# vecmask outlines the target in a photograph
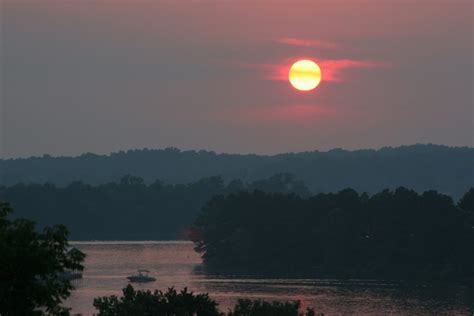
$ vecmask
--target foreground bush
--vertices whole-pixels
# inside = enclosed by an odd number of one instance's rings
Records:
[[[299,314],[299,302],[284,303],[274,302],[270,303],[262,301],[239,300],[234,309],[227,314],[220,312],[217,308],[218,304],[206,294],[196,294],[189,292],[186,288],[178,293],[174,288],[170,288],[167,292],[146,290],[146,291],[136,290],[129,284],[123,291],[123,296],[119,298],[115,296],[95,298],[93,305],[99,312],[96,316],[227,316],[315,316],[314,312],[309,308],[305,314]]]
[[[0,316],[37,315],[69,315],[69,311],[60,304],[70,295],[73,288],[71,281],[62,276],[69,271],[82,271],[84,254],[77,250],[68,250],[68,230],[62,225],[44,228],[42,232],[37,232],[34,222],[26,219],[11,220],[9,216],[12,210],[8,204],[0,202]]]
[[[157,291],[151,292],[150,290],[142,291],[137,291],[129,284],[123,291],[123,296],[119,298],[117,296],[103,297],[94,299],[94,307],[99,310],[98,316],[153,316],[157,315],[170,316],[218,316],[222,315],[217,308],[217,303],[206,294],[195,294],[185,289],[178,293],[174,288],[170,288],[167,292]]]
[[[282,303],[278,302],[268,302],[257,300],[252,301],[247,299],[242,299],[238,301],[238,302],[233,311],[229,311],[228,316],[300,316],[314,316],[315,314],[313,310],[309,309],[303,314],[299,314],[300,305],[299,301]]]

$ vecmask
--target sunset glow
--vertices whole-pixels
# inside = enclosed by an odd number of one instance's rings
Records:
[[[62,0],[0,0],[0,316],[61,314],[119,316],[123,314],[226,316],[302,316],[355,314],[376,315],[473,315],[474,270],[474,117],[473,0],[378,1],[374,0],[299,1]]]
[[[312,90],[318,86],[321,80],[321,71],[319,66],[315,62],[308,60],[301,60],[294,63],[290,69],[289,74],[289,80],[293,87],[301,91],[308,91]]]

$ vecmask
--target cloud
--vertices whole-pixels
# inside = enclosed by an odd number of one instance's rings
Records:
[[[339,59],[324,59],[320,60],[310,57],[305,58],[300,58],[283,62],[280,64],[270,64],[260,65],[260,68],[265,71],[265,79],[279,81],[287,81],[289,70],[292,64],[299,59],[310,59],[315,61],[320,66],[322,75],[322,80],[332,82],[339,82],[346,81],[346,77],[344,75],[344,71],[356,68],[362,69],[363,68],[367,69],[382,68],[388,67],[390,65],[382,62],[363,60]]]
[[[325,41],[321,40],[309,39],[298,38],[284,37],[285,38],[280,38],[273,40],[274,42],[278,43],[292,46],[307,47],[316,47],[328,49],[334,49],[338,47],[338,45],[332,42]]]
[[[344,81],[343,72],[348,69],[353,68],[363,68],[368,69],[381,68],[385,68],[389,66],[389,64],[381,62],[376,61],[358,60],[342,59],[340,60],[322,60],[319,64],[322,70],[323,80],[332,81]]]

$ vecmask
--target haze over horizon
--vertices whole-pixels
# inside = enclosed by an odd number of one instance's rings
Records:
[[[340,150],[349,152],[368,151],[373,151],[377,152],[386,149],[392,149],[409,148],[419,146],[424,147],[428,146],[449,148],[474,150],[474,146],[452,146],[440,144],[434,144],[430,143],[424,144],[417,143],[415,144],[404,144],[397,146],[383,146],[371,148],[362,147],[360,148],[345,148],[337,147],[325,149],[317,149],[319,148],[297,151],[292,151],[268,153],[244,152],[218,151],[210,149],[194,148],[179,148],[174,146],[150,148],[149,147],[135,148],[127,148],[104,152],[98,152],[86,151],[81,153],[68,155],[66,154],[56,154],[42,153],[29,156],[7,157],[0,157],[0,160],[6,161],[9,160],[34,158],[48,156],[54,158],[74,158],[89,154],[101,156],[110,156],[116,154],[125,153],[135,151],[163,151],[173,149],[183,153],[188,152],[203,152],[214,153],[217,155],[237,155],[274,156],[290,154],[315,153],[327,153]]]
[[[232,2],[104,1],[28,1],[6,0],[1,3],[1,42],[2,90],[0,140],[0,157],[26,157],[47,154],[55,156],[75,156],[89,151],[101,154],[136,148],[161,148],[170,147],[212,150],[217,152],[269,154],[318,150],[372,148],[420,143],[432,143],[453,146],[473,146],[473,94],[472,0],[381,2],[367,0],[306,2],[301,6],[291,2]],[[287,81],[287,72],[292,63],[301,58],[311,58],[321,66],[322,83],[312,92],[296,92]]]

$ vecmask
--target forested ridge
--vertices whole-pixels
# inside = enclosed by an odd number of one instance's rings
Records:
[[[344,278],[374,278],[433,282],[452,280],[474,284],[474,189],[470,189],[457,204],[450,197],[430,190],[421,194],[405,188],[399,188],[394,191],[384,190],[372,196],[348,188],[337,193],[319,194],[305,198],[292,194],[255,192],[242,192],[235,194],[217,196],[209,201],[196,221],[191,234],[197,251],[201,252],[206,270],[215,273],[250,275],[306,276]]]
[[[174,148],[156,150],[148,149],[123,151],[106,155],[100,155],[89,153],[74,157],[52,157],[47,155],[22,159],[0,159],[0,184],[9,185],[20,183],[52,183],[59,186],[65,186],[74,181],[82,181],[89,184],[102,184],[119,181],[124,174],[131,174],[143,178],[147,185],[158,179],[168,184],[178,184],[194,182],[206,177],[221,176],[226,181],[239,178],[246,182],[267,178],[278,173],[289,173],[304,181],[313,193],[338,191],[345,188],[350,187],[362,192],[374,193],[387,188],[395,189],[400,186],[408,187],[417,191],[436,190],[458,199],[468,188],[474,185],[474,149],[466,147],[451,147],[436,145],[411,145],[413,146],[387,147],[377,150],[357,150],[351,151],[336,149],[324,152],[318,151],[269,155],[241,154],[217,154],[211,151],[184,151]]]
[[[231,193],[243,190],[260,190],[270,192],[290,192],[304,196],[309,195],[309,191],[302,182],[287,174],[278,174],[269,178],[246,183],[240,180],[226,182],[220,177],[210,177],[186,184],[165,184],[158,180],[147,185],[142,178],[128,175],[123,177],[119,181],[100,185],[92,185],[79,182],[74,182],[64,187],[48,183],[44,184],[19,184],[12,186],[0,186],[0,201],[8,201],[15,210],[14,216],[29,218],[36,221],[41,228],[46,225],[63,224],[69,228],[72,239],[79,240],[141,240],[182,239],[187,237],[187,229],[191,224],[207,201],[214,195]]]

